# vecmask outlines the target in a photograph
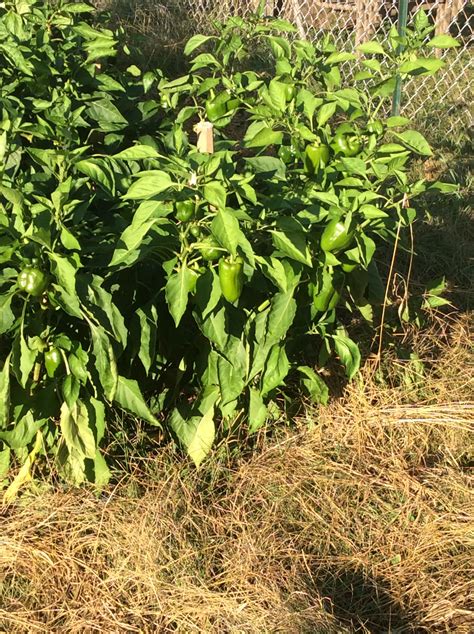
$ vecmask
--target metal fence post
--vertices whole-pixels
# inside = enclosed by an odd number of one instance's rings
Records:
[[[398,33],[400,37],[404,37],[406,33],[408,10],[408,0],[399,0],[399,5],[398,9],[399,13],[398,20]],[[392,104],[392,115],[399,115],[401,102],[402,90],[402,81],[400,75],[397,75]],[[398,47],[398,53],[402,52],[405,46],[401,43]]]

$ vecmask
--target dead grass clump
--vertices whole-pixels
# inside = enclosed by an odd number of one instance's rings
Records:
[[[470,339],[466,323],[461,321],[408,397],[406,386],[397,374],[407,368],[394,366],[393,380],[381,383],[368,363],[359,382],[350,386],[343,398],[319,412],[308,409],[300,430],[263,446],[251,457],[217,476],[210,466],[199,473],[163,454],[139,473],[99,496],[87,491],[45,491],[39,495],[24,496],[17,505],[4,509],[0,530],[0,628],[7,632],[158,632],[333,634],[344,632],[452,632],[466,634],[474,629],[472,557],[474,538],[472,483],[468,472],[474,415]]]

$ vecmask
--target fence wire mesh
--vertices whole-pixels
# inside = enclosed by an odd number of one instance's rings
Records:
[[[449,33],[458,39],[460,47],[439,52],[447,65],[433,77],[417,78],[406,83],[403,88],[402,113],[410,117],[429,116],[435,121],[443,121],[443,128],[448,134],[455,129],[470,130],[474,123],[473,99],[474,95],[474,59],[473,55],[474,33],[474,4],[469,0],[429,0],[425,2],[409,0],[409,19],[422,7],[432,20],[436,34]],[[266,0],[264,11],[266,15],[287,19],[297,27],[300,36],[314,41],[329,32],[339,48],[352,50],[355,45],[375,36],[383,36],[398,18],[398,0]],[[243,17],[256,11],[261,0],[121,0],[122,8],[126,5],[130,20],[136,29],[143,34],[153,32],[157,48],[160,41],[179,42],[196,32],[206,33],[212,31],[215,21],[223,22],[231,16],[237,15]]]

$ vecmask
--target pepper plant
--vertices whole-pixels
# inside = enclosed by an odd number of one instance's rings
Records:
[[[280,415],[282,404],[299,388],[316,402],[327,403],[328,389],[320,370],[334,358],[350,379],[358,372],[361,355],[350,326],[357,319],[377,328],[381,305],[388,300],[380,270],[380,246],[394,243],[417,216],[411,201],[428,188],[450,189],[443,185],[410,180],[407,172],[412,156],[432,154],[427,142],[403,117],[382,117],[396,75],[433,73],[443,62],[419,54],[430,27],[422,14],[404,40],[404,53],[396,53],[401,39],[393,32],[384,45],[372,41],[360,47],[364,57],[337,51],[328,38],[315,43],[295,39],[293,26],[280,20],[233,19],[214,36],[195,35],[184,48],[191,61],[187,75],[169,80],[158,69],[144,71],[132,63],[122,32],[109,30],[85,3],[58,2],[51,5],[33,0],[16,0],[0,9],[0,248],[0,462],[5,473],[12,458],[29,466],[35,456],[52,456],[61,476],[72,482],[108,480],[108,469],[100,448],[113,406],[162,428],[164,439],[177,441],[199,466],[219,435],[240,428],[251,434]],[[214,124],[214,153],[198,152],[194,127],[205,120]],[[350,86],[342,83],[341,63],[359,64],[362,68]],[[445,35],[436,46],[453,45]]]

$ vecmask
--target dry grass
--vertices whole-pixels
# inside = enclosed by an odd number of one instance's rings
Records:
[[[7,632],[165,632],[239,633],[444,632],[468,633],[474,630],[472,557],[474,542],[473,499],[468,470],[474,415],[471,337],[465,320],[453,324],[446,343],[423,377],[416,378],[406,363],[393,362],[390,380],[382,384],[368,363],[359,384],[352,384],[341,399],[319,412],[307,412],[312,428],[302,419],[300,429],[272,442],[263,440],[258,453],[227,470],[195,472],[186,464],[177,465],[165,454],[99,497],[88,491],[48,491],[23,497],[17,505],[4,509],[0,536],[0,628]]]

